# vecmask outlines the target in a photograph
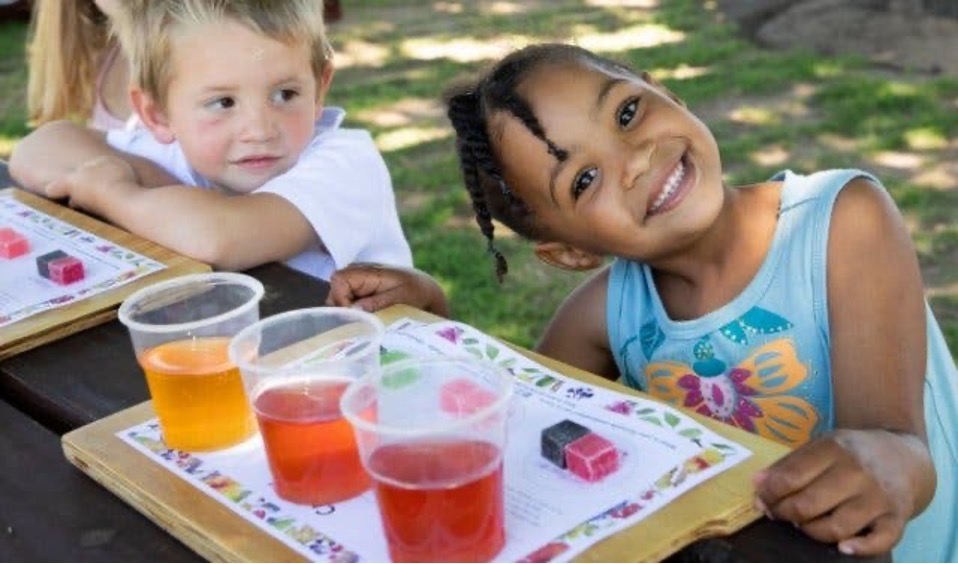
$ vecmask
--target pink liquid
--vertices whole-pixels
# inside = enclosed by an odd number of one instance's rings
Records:
[[[362,467],[352,428],[339,411],[339,400],[349,381],[302,382],[296,384],[266,389],[258,394],[253,402],[277,494],[284,499],[297,503],[314,505],[338,502],[356,496],[370,487],[370,479]]]
[[[504,523],[503,467],[500,449],[491,443],[476,441],[398,444],[381,447],[370,456],[370,471],[376,478],[374,485],[392,560],[398,562],[488,562],[501,550],[505,542]]]

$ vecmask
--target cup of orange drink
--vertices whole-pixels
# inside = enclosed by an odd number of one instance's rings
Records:
[[[161,426],[164,442],[171,448],[189,451],[209,451],[234,446],[256,433],[256,423],[249,406],[238,369],[228,357],[227,348],[233,336],[259,319],[259,303],[264,293],[263,285],[251,276],[235,273],[208,273],[183,276],[149,286],[134,293],[121,304],[118,314],[120,321],[128,328],[139,364],[143,368],[153,404]]]
[[[336,503],[355,496],[369,489],[370,480],[361,463],[352,429],[340,411],[340,398],[347,385],[359,378],[378,374],[381,343],[385,332],[383,324],[376,316],[357,309],[318,307],[295,310],[263,319],[240,332],[232,341],[229,348],[230,359],[239,367],[254,412],[257,418],[275,491],[281,498],[296,503],[312,505]]]
[[[391,560],[395,562],[487,562],[493,560],[505,544],[505,527],[503,455],[512,385],[512,375],[496,365],[471,358],[415,358],[386,364],[380,374],[372,374],[350,385],[342,397],[342,412],[353,426],[365,468],[371,476]]]

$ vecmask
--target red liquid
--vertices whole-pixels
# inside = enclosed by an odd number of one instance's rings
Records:
[[[368,489],[371,480],[362,467],[351,425],[342,417],[339,407],[339,400],[349,381],[335,380],[323,382],[307,382],[266,389],[257,395],[253,402],[277,494],[284,499],[297,503],[314,505],[338,502],[355,496]]]
[[[375,489],[392,560],[396,562],[488,562],[501,550],[505,542],[504,523],[503,467],[500,450],[490,443],[475,441],[398,444],[381,447],[370,456],[370,471],[375,477]],[[398,487],[397,482],[416,486]]]

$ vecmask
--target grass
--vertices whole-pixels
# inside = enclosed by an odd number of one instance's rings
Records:
[[[879,69],[856,57],[828,57],[801,51],[769,51],[744,40],[731,25],[721,23],[710,2],[688,0],[611,2],[607,0],[514,0],[510,2],[474,1],[368,0],[344,3],[344,19],[330,28],[339,66],[328,101],[348,109],[348,124],[372,131],[391,169],[405,230],[413,248],[417,266],[435,275],[450,296],[455,316],[490,333],[530,347],[559,303],[585,276],[561,272],[536,262],[528,245],[497,228],[497,239],[511,266],[505,283],[499,286],[459,177],[449,128],[438,99],[449,82],[475,72],[513,48],[536,40],[569,40],[650,71],[685,100],[717,134],[730,184],[759,181],[784,167],[802,172],[831,167],[861,167],[875,172],[885,182],[911,227],[929,295],[953,351],[958,351],[958,195],[954,164],[958,159],[958,79]],[[0,158],[25,134],[23,97],[26,81],[23,59],[24,24],[0,25]]]

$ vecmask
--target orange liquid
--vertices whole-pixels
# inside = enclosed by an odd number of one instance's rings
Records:
[[[396,562],[487,562],[497,555],[505,543],[504,523],[503,465],[500,450],[490,443],[475,441],[399,444],[380,447],[370,457],[370,471],[376,477],[375,489],[392,560]],[[411,484],[416,486],[400,486],[396,483]]]
[[[339,400],[349,381],[335,380],[323,382],[310,382],[266,389],[257,395],[253,403],[257,416],[276,492],[282,498],[297,503],[316,505],[338,502],[355,496],[370,488],[370,479],[362,466],[352,428],[339,410]]]
[[[170,342],[147,350],[139,360],[145,372],[155,410],[159,418],[165,443],[172,448],[190,451],[207,451],[233,446],[256,432],[255,420],[249,408],[239,371],[228,359],[227,348],[230,338],[220,337]]]

